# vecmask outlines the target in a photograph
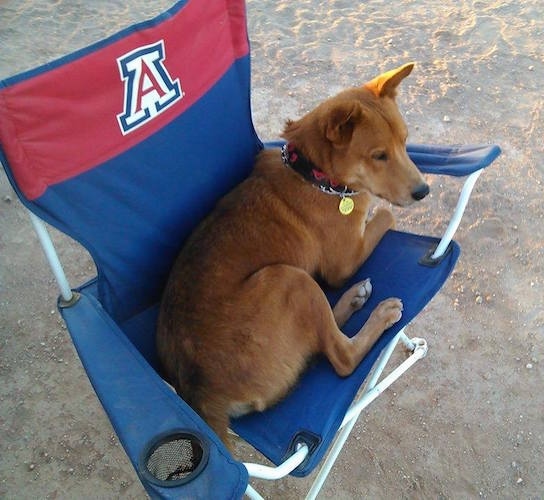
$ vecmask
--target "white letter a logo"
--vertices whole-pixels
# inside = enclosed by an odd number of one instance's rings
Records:
[[[164,66],[164,44],[162,40],[154,44],[140,47],[117,59],[121,78],[124,82],[125,94],[124,111],[117,118],[123,135],[129,133],[155,117],[174,103],[183,97],[179,79],[173,80]]]

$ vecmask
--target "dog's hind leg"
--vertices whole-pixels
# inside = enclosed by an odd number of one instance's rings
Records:
[[[255,325],[268,325],[259,337],[273,338],[274,342],[260,353],[262,375],[274,365],[274,370],[262,379],[262,383],[275,379],[277,389],[281,383],[291,385],[304,366],[303,360],[314,354],[321,352],[328,358],[337,373],[342,376],[350,375],[384,331],[401,318],[402,304],[399,299],[387,299],[378,305],[358,333],[352,338],[347,337],[338,327],[358,308],[362,306],[370,294],[371,288],[369,281],[361,282],[349,289],[342,297],[333,312],[323,291],[312,277],[301,269],[283,265],[273,265],[261,270],[248,280],[250,303],[255,304],[254,296],[260,297],[261,314],[266,316],[266,321],[259,321],[255,318]],[[272,400],[269,393],[265,399],[269,404]],[[270,327],[273,323],[274,327],[271,333]]]

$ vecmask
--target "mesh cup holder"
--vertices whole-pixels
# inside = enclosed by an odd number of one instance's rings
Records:
[[[140,470],[145,479],[157,485],[164,487],[174,487],[185,484],[193,480],[200,474],[207,464],[209,455],[209,447],[206,439],[199,434],[192,431],[180,430],[163,434],[155,438],[144,453],[140,462]]]

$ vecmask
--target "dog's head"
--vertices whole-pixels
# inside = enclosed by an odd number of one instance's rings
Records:
[[[407,129],[395,102],[396,89],[400,83],[413,70],[413,62],[381,75],[360,87],[349,89],[325,101],[298,121],[288,121],[282,136],[298,148],[307,158],[333,180],[354,190],[366,190],[397,205],[405,206],[426,196],[430,189],[406,152]]]

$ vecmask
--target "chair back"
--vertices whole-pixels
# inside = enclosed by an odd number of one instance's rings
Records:
[[[98,271],[96,282],[98,299],[115,320],[121,322],[139,313],[158,301],[170,268],[184,240],[195,226],[212,208],[218,199],[249,174],[256,154],[262,146],[254,131],[250,111],[250,65],[244,1],[211,2],[206,0],[182,0],[161,16],[127,29],[105,40],[40,68],[0,82],[0,154],[11,182],[25,204],[40,217],[78,241],[90,252]]]

